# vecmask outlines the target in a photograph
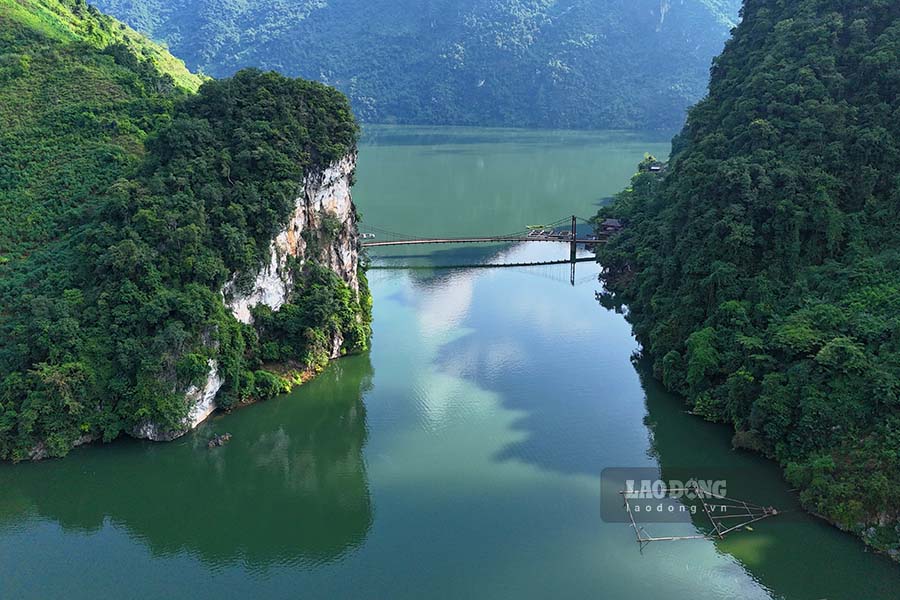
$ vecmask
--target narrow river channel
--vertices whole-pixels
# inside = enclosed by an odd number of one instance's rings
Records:
[[[80,448],[62,461],[0,466],[0,598],[109,598],[130,587],[136,597],[176,597],[189,588],[197,598],[543,599],[898,598],[900,567],[864,549],[860,542],[802,513],[774,463],[731,449],[729,430],[687,415],[678,399],[662,392],[645,370],[625,317],[596,303],[598,265],[579,262],[572,286],[569,265],[505,269],[436,269],[427,267],[474,262],[525,262],[567,258],[565,245],[521,244],[516,246],[412,248],[373,252],[374,338],[370,353],[336,361],[321,376],[290,395],[210,420],[192,435],[162,446],[125,439],[105,447]],[[623,133],[539,132],[473,129],[369,127],[361,147],[355,197],[366,224],[401,233],[448,236],[507,232],[573,215],[591,216],[599,203],[623,187],[645,152],[666,156],[669,142]],[[613,467],[690,468],[728,473],[729,494],[791,511],[718,541],[658,542],[640,550],[629,524],[604,521],[601,506],[602,470]],[[232,432],[233,442],[211,453],[204,444],[212,432]],[[670,526],[689,533],[703,530],[698,520]]]

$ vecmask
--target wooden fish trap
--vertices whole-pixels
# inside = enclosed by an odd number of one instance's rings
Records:
[[[679,536],[651,536],[643,527],[639,526],[634,516],[633,507],[636,500],[645,498],[634,498],[645,495],[645,490],[624,490],[620,491],[632,526],[636,534],[636,539],[642,550],[648,543],[662,541],[678,541],[696,539],[724,539],[726,535],[744,528],[748,529],[751,524],[780,514],[778,510],[771,506],[765,507],[741,500],[714,493],[698,486],[676,488],[663,488],[652,491],[656,494],[660,494],[671,499],[674,494],[694,494],[713,529],[711,533]]]

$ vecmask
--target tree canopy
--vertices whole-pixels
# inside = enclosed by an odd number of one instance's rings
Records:
[[[614,204],[600,214],[622,218],[628,226],[599,253],[610,295],[605,300],[627,305],[629,318],[666,387],[685,396],[695,413],[736,427],[735,445],[756,449],[779,460],[809,508],[846,528],[863,531],[868,542],[881,548],[897,548],[900,492],[900,233],[900,103],[900,5],[894,1],[746,0],[740,25],[713,67],[708,97],[691,109],[686,127],[674,141],[669,168],[660,175],[643,166]]]
[[[108,440],[146,420],[176,429],[188,411],[183,390],[203,382],[214,359],[225,382],[219,403],[225,405],[257,394],[254,372],[263,367],[257,329],[239,323],[224,307],[221,289],[234,272],[253,275],[269,251],[269,241],[287,220],[305,174],[353,151],[358,131],[345,96],[324,85],[257,71],[242,71],[229,80],[201,82],[184,71],[172,76],[164,67],[178,61],[156,58],[163,51],[79,0],[0,4],[0,215],[0,458],[24,459],[40,444],[50,455],[61,455],[81,439],[102,437]],[[343,338],[345,351],[361,350],[368,342],[368,296],[350,294],[345,282],[312,264],[296,270],[298,297],[290,302],[307,309],[298,325],[307,343],[290,342],[291,359],[309,365],[321,363],[322,339]],[[330,300],[314,313],[304,306],[303,295]],[[278,329],[263,339],[280,341]],[[144,44],[154,52],[135,51]]]

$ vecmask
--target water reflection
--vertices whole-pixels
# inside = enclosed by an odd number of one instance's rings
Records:
[[[568,265],[460,274],[454,288],[477,288],[478,300],[456,327],[462,333],[441,346],[434,367],[451,376],[469,381],[499,396],[504,408],[521,414],[515,428],[524,434],[520,440],[503,448],[496,456],[498,461],[519,460],[559,473],[595,476],[619,457],[631,466],[633,459],[627,460],[648,443],[632,425],[643,416],[643,407],[622,400],[642,393],[635,378],[609,375],[632,367],[621,342],[631,340],[627,324],[616,314],[597,311],[593,291],[596,287],[597,266],[589,263],[578,266],[587,278],[581,285],[570,286]],[[549,251],[537,244],[516,247],[514,260],[525,260]],[[450,291],[450,287],[432,292],[437,298]]]
[[[803,512],[786,484],[778,475],[778,467],[770,461],[747,452],[731,450],[729,427],[708,423],[687,413],[684,404],[677,398],[667,393],[651,375],[650,365],[645,360],[635,359],[635,367],[646,392],[647,424],[652,440],[652,453],[658,460],[663,480],[680,479],[689,471],[713,478],[727,478],[728,496],[764,505],[773,505],[786,514],[753,524],[752,531],[743,530],[715,543],[718,551],[733,555],[749,573],[777,597],[800,598],[896,598],[896,590],[900,588],[900,574],[889,560],[871,556],[856,539]],[[712,529],[704,514],[698,513],[693,520],[698,530],[708,532]],[[654,553],[652,545],[645,552]]]
[[[27,527],[37,521],[54,521],[69,531],[96,532],[110,523],[123,527],[146,544],[156,556],[186,551],[216,565],[239,563],[259,568],[279,564],[314,564],[337,559],[362,542],[374,521],[363,451],[367,436],[366,413],[362,397],[371,385],[372,369],[367,356],[339,360],[319,377],[290,396],[219,417],[180,441],[164,445],[125,441],[105,447],[80,449],[64,461],[1,466],[0,471],[0,530]],[[212,434],[230,431],[234,439],[223,448],[207,449],[206,442]]]
[[[639,359],[630,357],[623,343],[638,351],[626,321],[613,311],[598,308],[592,292],[598,286],[593,282],[582,286],[531,284],[520,270],[489,272],[459,271],[448,277],[412,282],[421,329],[434,333],[441,322],[453,333],[441,339],[432,368],[456,380],[466,381],[498,397],[503,407],[519,414],[513,428],[523,434],[493,456],[500,463],[515,461],[537,466],[546,472],[571,476],[598,476],[606,467],[647,467],[660,470],[662,478],[686,480],[690,476],[727,480],[727,495],[792,512],[752,525],[753,531],[741,531],[711,546],[723,558],[711,560],[708,541],[658,542],[639,554],[636,546],[623,546],[652,570],[670,562],[698,572],[697,581],[710,581],[725,595],[741,591],[737,597],[843,598],[859,597],[860,574],[872,580],[864,595],[874,598],[896,598],[900,575],[888,560],[873,559],[856,540],[803,513],[775,464],[759,456],[731,450],[731,430],[687,414],[683,402],[662,390]],[[704,513],[698,513],[691,522],[648,526],[652,535],[683,535],[711,529]]]
[[[487,245],[478,244],[474,245],[435,246],[431,245],[400,247],[389,247],[377,248],[370,252],[373,264],[377,267],[388,267],[409,266],[419,268],[451,266],[456,265],[475,265],[496,262],[502,262],[498,259],[509,250],[509,244],[495,245]],[[432,252],[422,252],[427,248]]]
[[[568,268],[370,272],[376,318],[372,357],[378,375],[371,393],[369,357],[344,358],[291,398],[262,404],[210,423],[195,436],[165,445],[128,443],[78,451],[63,462],[0,467],[0,597],[114,597],[134,581],[144,596],[166,596],[175,584],[195,597],[438,598],[830,598],[895,597],[900,571],[865,554],[854,539],[812,520],[760,523],[754,532],[717,543],[654,544],[641,554],[627,524],[603,522],[599,502],[601,472],[611,466],[662,468],[667,474],[679,466],[738,467],[752,470],[733,493],[785,508],[791,499],[774,465],[754,456],[730,452],[730,431],[686,415],[681,403],[637,376],[630,355],[637,346],[622,315],[600,310],[594,298],[596,265],[577,265],[583,286],[570,287]],[[618,144],[587,149],[532,145],[532,161],[516,156],[527,144],[501,144],[464,154],[421,155],[417,146],[364,147],[359,178],[362,211],[390,230],[423,232],[422,219],[437,233],[494,231],[591,210],[595,198],[622,189],[647,146],[621,152]],[[525,244],[508,250],[521,259],[558,251],[540,244]],[[235,436],[229,445],[211,452],[204,445],[212,434],[227,431]],[[477,152],[485,154],[485,171],[478,166]]]

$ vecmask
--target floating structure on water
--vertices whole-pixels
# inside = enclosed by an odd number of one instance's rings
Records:
[[[713,529],[710,533],[678,536],[652,536],[643,527],[639,526],[634,516],[634,506],[637,500],[646,500],[646,490],[623,490],[619,492],[623,496],[624,504],[641,550],[649,543],[660,541],[678,541],[694,539],[724,539],[727,534],[743,529],[752,531],[751,524],[780,514],[776,508],[770,506],[766,507],[715,493],[696,485],[678,488],[664,488],[653,492],[653,498],[665,497],[672,498],[676,496],[683,498],[693,497],[701,506]]]
[[[209,440],[208,444],[208,448],[211,449],[222,446],[229,442],[232,437],[232,433],[227,433],[219,435],[215,435]]]

